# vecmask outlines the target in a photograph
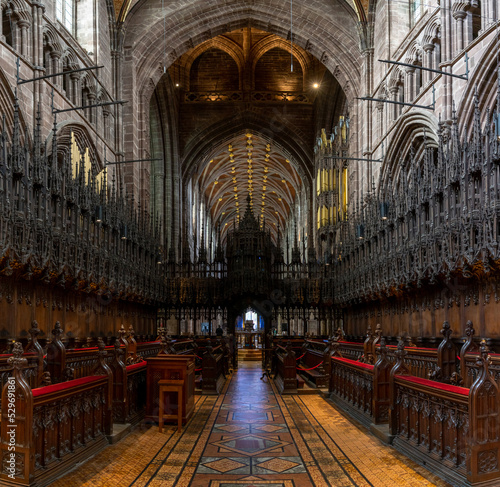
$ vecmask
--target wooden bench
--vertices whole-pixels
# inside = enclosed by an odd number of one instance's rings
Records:
[[[335,356],[331,357],[332,371],[330,387],[332,398],[342,406],[344,410],[368,426],[370,421],[382,423],[388,420],[389,436],[396,448],[413,460],[421,464],[454,485],[500,485],[500,390],[490,369],[491,359],[484,344],[480,352],[474,354],[477,364],[477,376],[470,389],[411,375],[406,353],[416,352],[413,347],[407,352],[401,340],[393,354],[395,360],[392,364],[388,357],[388,348],[383,340],[377,351],[382,352],[374,365]],[[454,366],[454,358],[448,361],[439,359],[442,365],[441,370],[452,372]]]
[[[98,452],[108,444],[107,435],[111,434],[112,424],[109,406],[111,379],[108,375],[91,376],[31,390],[22,372],[28,363],[26,358],[22,357],[22,347],[20,343],[16,343],[10,362],[13,368],[13,378],[2,389],[2,420],[0,430],[0,454],[4,465],[9,465],[9,460],[13,458],[13,470],[6,468],[0,474],[0,480],[7,485],[49,485],[55,479],[76,465]],[[15,434],[15,457],[11,456],[11,436]],[[15,416],[9,416],[11,409],[15,409]]]
[[[126,366],[122,359],[125,354],[124,347],[117,341],[114,347],[114,358],[110,365],[113,376],[113,421],[117,423],[126,424],[124,423],[136,424],[144,418],[146,402],[146,361],[144,361]]]
[[[323,353],[318,351],[306,348],[303,353],[297,366],[297,372],[305,376],[315,384],[319,388],[328,388],[329,377],[325,372],[323,367],[324,359]]]
[[[280,394],[288,394],[297,393],[298,381],[295,354],[289,341],[286,348],[280,345],[276,345],[273,357],[272,370],[274,374],[274,381]]]
[[[201,383],[203,394],[221,394],[226,379],[225,372],[227,365],[227,361],[221,345],[214,348],[210,345],[205,348],[202,357],[201,371],[202,377],[202,383]]]

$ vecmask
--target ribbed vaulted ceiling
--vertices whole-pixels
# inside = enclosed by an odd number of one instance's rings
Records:
[[[303,184],[291,161],[278,151],[280,150],[257,133],[248,132],[237,136],[228,143],[219,147],[214,156],[205,166],[199,177],[199,187],[206,196],[207,206],[215,223],[220,224],[223,231],[229,229],[242,218],[247,204],[247,197],[250,196],[250,203],[256,217],[270,225],[276,229],[284,224],[287,219],[295,197]]]

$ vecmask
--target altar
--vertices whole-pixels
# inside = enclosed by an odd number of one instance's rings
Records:
[[[253,321],[246,321],[244,324],[244,330],[236,333],[239,347],[247,349],[254,349],[262,347],[262,342],[263,330],[258,331],[253,328],[254,324]]]

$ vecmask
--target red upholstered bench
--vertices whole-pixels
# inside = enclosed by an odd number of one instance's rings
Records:
[[[108,380],[106,376],[90,376],[86,377],[47,386],[33,389],[32,391],[33,397],[37,397],[58,392],[64,391],[69,389],[74,388],[104,379]]]
[[[351,365],[369,370],[373,371],[374,367],[374,365],[364,363],[349,359],[340,357],[332,357],[331,359],[333,364],[336,361],[342,362]]]
[[[447,392],[451,392],[457,394],[464,395],[468,396],[470,389],[466,388],[438,382],[426,379],[410,376],[396,375],[395,377],[396,379],[416,384],[435,389],[438,389]]]

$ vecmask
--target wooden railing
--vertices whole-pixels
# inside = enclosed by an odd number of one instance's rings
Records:
[[[125,365],[122,358],[125,354],[125,347],[117,342],[114,347],[114,356],[110,366],[113,376],[113,421],[116,423],[126,423],[135,424],[144,418],[146,402],[146,361],[142,361],[135,364]]]
[[[2,420],[0,430],[0,453],[3,467],[0,473],[0,480],[11,485],[23,485],[28,486],[38,484],[46,485],[76,464],[94,454],[108,444],[105,436],[111,434],[112,424],[109,406],[111,382],[111,377],[107,375],[92,376],[39,388],[31,389],[22,372],[28,364],[27,359],[22,356],[23,351],[20,343],[16,343],[12,356],[9,361],[13,368],[13,376],[2,389]]]
[[[424,350],[413,348],[406,349],[402,340],[396,349],[386,347],[384,339],[376,349],[378,359],[375,365],[343,358],[336,355],[331,356],[332,370],[330,385],[331,397],[353,416],[365,424],[388,422],[388,438],[393,439],[393,445],[412,459],[422,464],[454,485],[493,485],[500,484],[500,394],[497,379],[491,370],[495,363],[490,356],[484,343],[479,352],[465,353],[467,364],[475,358],[474,373],[475,379],[470,388],[453,385],[448,381],[461,379],[455,373],[455,347],[449,347],[446,338],[434,353],[437,365],[433,377],[440,380],[432,380],[410,374],[416,369],[407,355],[417,356]],[[426,367],[416,367],[419,372]],[[447,334],[449,328],[443,327]]]
[[[467,459],[468,454],[469,427],[472,427],[469,406],[469,389],[455,386],[445,385],[432,381],[411,376],[395,375],[392,382],[393,394],[391,421],[391,433],[394,437],[393,443],[395,447],[414,459],[444,473],[448,470],[449,480],[464,480],[467,476]],[[444,470],[443,465],[449,468]]]
[[[370,425],[373,411],[372,407],[373,403],[373,365],[367,364],[349,359],[334,357],[332,359],[332,372],[330,384],[330,391],[334,398],[345,404],[346,409],[353,409],[353,415],[365,424]]]

